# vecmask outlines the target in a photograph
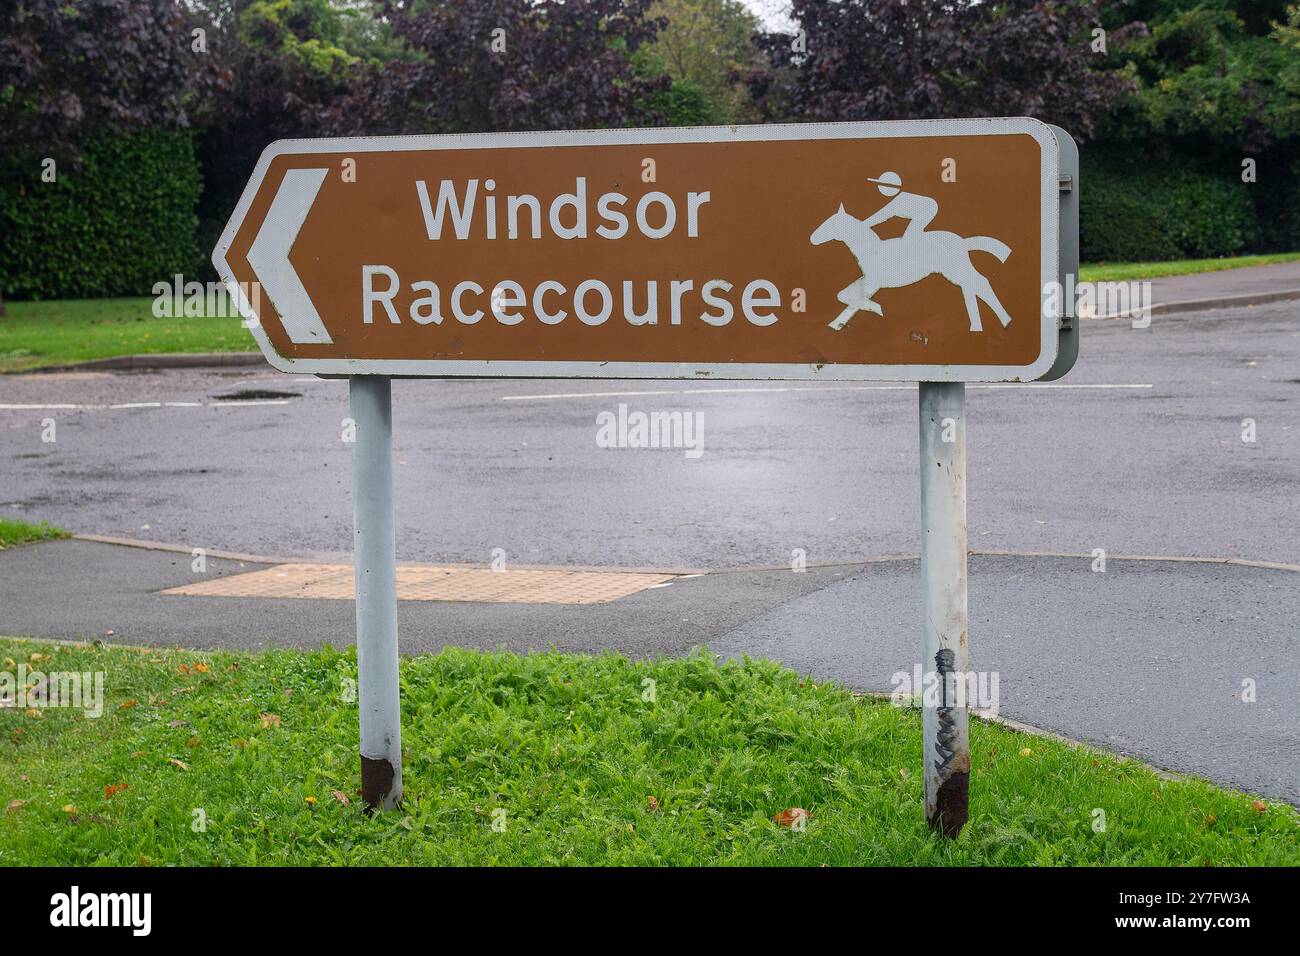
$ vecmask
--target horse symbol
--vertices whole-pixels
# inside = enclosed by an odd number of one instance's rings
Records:
[[[989,282],[970,262],[970,253],[977,250],[990,253],[1004,263],[1011,251],[1007,245],[994,238],[982,236],[966,238],[951,232],[926,230],[889,240],[881,240],[866,222],[847,213],[842,205],[811,234],[811,244],[819,245],[832,240],[843,242],[853,254],[863,276],[839,292],[837,298],[845,307],[829,326],[839,331],[857,311],[867,310],[883,316],[882,308],[871,297],[879,290],[910,285],[937,272],[962,290],[971,333],[982,331],[978,302],[983,301],[991,308],[1005,328],[1012,320],[998,299]]]

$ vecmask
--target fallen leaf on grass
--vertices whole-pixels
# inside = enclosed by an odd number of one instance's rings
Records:
[[[263,729],[274,727],[279,728],[282,722],[279,715],[272,713],[260,713],[259,718]]]
[[[333,798],[346,806],[350,804],[350,801],[346,794],[338,790],[334,790],[332,793]]]
[[[118,793],[119,793],[128,789],[128,785],[123,782],[119,782],[118,784],[105,785],[105,799],[109,799]]]
[[[188,771],[190,769],[189,765],[175,758],[169,758],[168,762],[184,771]]]
[[[43,719],[43,714],[38,708],[27,708],[25,714],[28,718],[39,719]]]
[[[76,809],[75,805],[71,804],[67,804],[62,807],[62,812],[69,814],[76,814]]]
[[[118,710],[129,710],[139,705],[139,701],[135,699],[129,699],[120,704]]]
[[[647,806],[649,813],[657,812],[660,808],[659,800],[653,795],[647,795]]]
[[[14,799],[6,807],[5,813],[11,813],[15,812],[30,801]]]
[[[804,809],[799,807],[792,807],[775,814],[771,820],[778,825],[789,828],[793,828],[811,818],[812,815]]]
[[[1267,811],[1268,805],[1262,800],[1257,799],[1252,802],[1251,807],[1258,812],[1263,813]]]
[[[192,736],[188,739],[187,743],[190,749],[196,748],[198,744],[198,739],[196,736]]]

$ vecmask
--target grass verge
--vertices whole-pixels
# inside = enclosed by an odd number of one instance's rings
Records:
[[[68,532],[44,522],[32,523],[16,519],[0,518],[0,550],[23,544],[71,537]]]
[[[1300,260],[1300,252],[1292,252],[1227,258],[1131,263],[1103,263],[1083,264],[1080,269],[1080,282],[1126,281],[1152,279],[1170,276],[1203,273],[1246,267],[1275,264]]]
[[[64,708],[0,708],[0,864],[302,864],[790,864],[1227,865],[1300,863],[1300,827],[1295,810],[1192,780],[1166,780],[1135,762],[982,723],[972,726],[972,820],[953,843],[933,838],[922,821],[918,714],[805,679],[768,661],[718,664],[708,655],[636,663],[617,656],[489,654],[460,650],[402,660],[405,808],[369,818],[358,807],[357,707],[346,700],[355,680],[355,656],[337,652],[210,653],[59,645],[0,639],[0,665],[12,672],[18,662],[50,672],[103,672],[106,692],[101,718]],[[779,827],[770,817],[795,806],[812,813],[803,831]]]
[[[152,297],[88,300],[59,300],[35,302],[6,302],[7,315],[0,317],[0,373],[124,355],[169,352],[227,352],[256,351],[255,341],[238,318],[198,317],[159,318],[152,315]]]

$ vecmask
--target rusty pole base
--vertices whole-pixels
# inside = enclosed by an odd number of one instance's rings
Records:
[[[390,808],[400,801],[389,801],[389,797],[394,788],[395,770],[389,760],[382,758],[369,758],[361,755],[361,770],[362,798],[369,812]]]
[[[955,772],[942,782],[937,792],[934,813],[927,821],[930,827],[946,838],[955,839],[968,819],[969,783],[969,772]]]

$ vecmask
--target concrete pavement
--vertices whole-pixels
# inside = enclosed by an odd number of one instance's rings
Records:
[[[1152,280],[1152,296],[1154,304],[1161,305],[1176,302],[1219,299],[1243,296],[1266,296],[1300,289],[1300,260],[1279,264],[1231,269],[1187,275],[1165,277]]]

